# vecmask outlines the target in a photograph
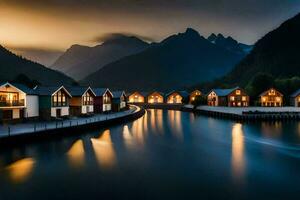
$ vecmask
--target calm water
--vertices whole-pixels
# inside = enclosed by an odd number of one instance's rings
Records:
[[[33,200],[54,199],[105,199],[118,198],[127,199],[131,198],[148,199],[203,199],[211,198],[220,199],[253,199],[257,198],[280,199],[299,199],[300,189],[300,122],[288,122],[243,124],[232,121],[220,120],[177,111],[148,110],[145,116],[133,122],[72,137],[16,147],[0,153],[0,199],[29,199]]]

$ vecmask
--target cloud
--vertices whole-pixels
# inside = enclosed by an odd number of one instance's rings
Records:
[[[101,43],[106,42],[104,41],[112,40],[124,37],[136,37],[146,42],[154,42],[154,39],[150,37],[145,36],[137,34],[123,32],[121,33],[107,33],[99,35],[93,38],[90,42]]]

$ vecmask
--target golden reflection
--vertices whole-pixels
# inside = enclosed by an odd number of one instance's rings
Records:
[[[133,142],[133,137],[130,131],[128,126],[126,124],[123,128],[123,138],[126,146],[128,146],[132,144]]]
[[[92,144],[96,157],[97,161],[99,165],[100,166],[104,168],[111,168],[116,165],[116,156],[115,152],[111,138],[111,135],[110,130],[105,130],[102,135],[98,138],[92,138],[91,140]]]
[[[83,142],[80,138],[80,140],[77,140],[71,147],[67,153],[68,156],[71,164],[73,165],[71,166],[82,167],[84,164],[85,153],[84,149]]]
[[[156,122],[158,130],[162,133],[163,133],[163,110],[155,110],[156,112]]]
[[[143,129],[146,133],[148,129],[148,112],[146,111],[144,116],[142,117],[143,121]]]
[[[147,123],[147,117],[146,115],[141,118],[133,122],[132,128],[131,130],[134,138],[137,142],[138,143],[143,145],[145,141],[146,137],[145,133],[146,133],[148,128]]]
[[[152,128],[155,133],[157,129],[156,118],[156,110],[152,109],[150,111],[150,120],[151,128]]]
[[[168,110],[168,115],[169,123],[171,127],[172,131],[175,135],[177,138],[182,139],[183,139],[183,135],[181,123],[181,111]]]
[[[245,167],[244,152],[244,136],[242,128],[242,124],[238,123],[237,123],[233,125],[232,132],[232,165],[233,173],[234,177],[240,179],[244,174]]]
[[[29,176],[32,172],[35,162],[36,161],[32,158],[24,158],[13,163],[7,167],[5,168],[9,171],[9,175],[13,182],[18,183],[25,181]]]

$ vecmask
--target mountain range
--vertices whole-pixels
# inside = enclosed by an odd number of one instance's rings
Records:
[[[238,84],[242,86],[246,86],[252,78],[261,73],[268,74],[276,78],[291,78],[296,76],[300,76],[300,53],[299,49],[300,43],[300,13],[294,17],[282,23],[279,27],[272,31],[267,34],[258,41],[254,46],[253,50],[227,75],[222,79],[226,82],[230,84]]]
[[[92,47],[77,45],[72,46],[62,55],[58,59],[50,68],[60,71],[72,77],[77,80],[83,79],[90,74],[100,69],[105,65],[124,57],[140,52],[147,48],[150,45],[136,37],[132,36],[124,36],[120,35],[120,36],[107,40],[103,43],[99,45]]]
[[[159,43],[148,45],[148,48],[138,53],[124,57],[114,62],[108,64],[102,67],[97,71],[88,76],[81,81],[82,84],[105,87],[118,88],[122,88],[128,90],[132,90],[138,87],[141,90],[150,90],[154,89],[165,90],[169,90],[173,88],[186,87],[190,86],[196,83],[214,79],[224,75],[230,71],[234,65],[238,63],[241,59],[245,57],[247,53],[244,49],[240,47],[226,46],[226,42],[221,43],[221,37],[216,44],[202,36],[195,30],[188,28],[184,33],[180,33],[169,37]],[[224,41],[231,40],[231,38],[223,38]],[[238,46],[240,44],[235,41],[234,45]]]
[[[60,72],[50,69],[40,64],[31,61],[16,55],[0,45],[0,81],[33,81],[36,83],[47,85],[54,85],[63,84],[70,85],[74,83],[74,80]]]

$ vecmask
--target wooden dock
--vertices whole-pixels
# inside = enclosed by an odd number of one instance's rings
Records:
[[[268,121],[289,120],[300,120],[300,108],[296,107],[221,107],[201,106],[194,108],[191,106],[185,106],[183,110],[189,110],[201,114],[208,116],[238,120],[253,121]]]

